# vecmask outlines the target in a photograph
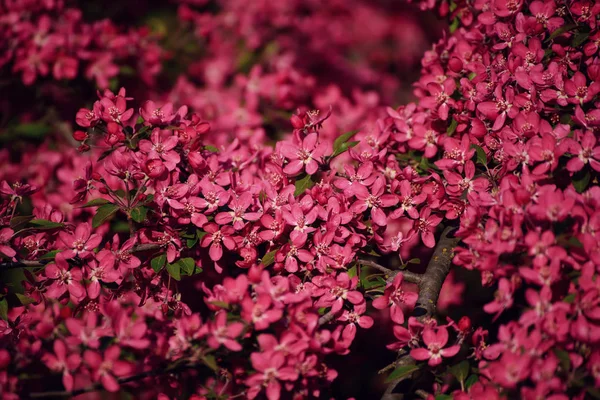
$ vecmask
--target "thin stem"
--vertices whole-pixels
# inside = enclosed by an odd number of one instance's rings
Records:
[[[401,272],[404,277],[404,280],[411,283],[419,284],[422,279],[422,275],[410,271],[404,270],[391,270],[385,267],[370,260],[359,259],[358,262],[363,265],[371,267],[380,271],[384,273],[388,281],[393,280],[396,275]]]

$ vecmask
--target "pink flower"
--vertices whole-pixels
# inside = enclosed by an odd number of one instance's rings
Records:
[[[45,353],[41,360],[48,366],[48,368],[56,372],[62,372],[63,376],[62,381],[64,386],[67,391],[71,391],[73,389],[74,379],[71,373],[79,367],[81,363],[81,357],[75,352],[67,353],[67,349],[63,341],[59,340],[55,340],[53,345],[54,353]]]
[[[403,278],[402,272],[398,272],[394,278],[393,282],[387,285],[383,295],[373,301],[373,307],[380,309],[390,308],[390,316],[393,321],[398,324],[403,324],[405,319],[403,308],[410,309],[414,308],[418,298],[418,294],[414,292],[406,291],[402,288]]]
[[[98,351],[86,350],[84,354],[84,358],[85,362],[91,370],[93,378],[100,381],[106,390],[110,392],[117,392],[120,386],[117,378],[129,375],[133,372],[133,365],[128,362],[119,360],[121,351],[119,346],[113,345],[105,349],[103,357]]]
[[[203,247],[210,247],[209,252],[210,258],[214,261],[218,261],[222,258],[223,252],[222,245],[224,244],[227,249],[232,250],[236,249],[236,243],[232,237],[234,231],[231,226],[222,226],[220,228],[217,224],[209,223],[204,226],[204,230],[208,233],[202,238],[201,245]]]
[[[600,146],[596,146],[597,140],[593,132],[591,131],[586,131],[583,135],[579,134],[578,137],[579,140],[567,139],[569,151],[575,156],[568,161],[566,166],[569,171],[576,172],[582,169],[587,163],[596,171],[600,171]]]
[[[14,233],[13,229],[7,228],[2,228],[0,231],[0,253],[1,253],[10,258],[14,257],[16,255],[16,251],[10,246],[10,241]]]
[[[312,175],[317,172],[319,163],[325,152],[325,143],[318,144],[318,134],[314,132],[309,134],[305,137],[300,145],[296,145],[290,142],[284,142],[281,146],[281,153],[289,160],[283,171],[289,175],[295,175],[304,169],[308,175]]]
[[[57,299],[59,298],[68,291],[71,296],[76,299],[82,299],[85,295],[85,290],[81,282],[83,277],[80,269],[75,267],[70,269],[66,258],[64,252],[56,254],[55,263],[47,265],[44,270],[46,277],[52,281],[48,288],[46,293],[49,297]]]
[[[161,159],[169,171],[173,171],[181,160],[179,153],[174,150],[178,143],[179,138],[170,131],[157,129],[156,127],[152,132],[150,140],[141,140],[139,144],[140,150],[146,154],[149,159]]]
[[[452,357],[457,354],[460,349],[460,345],[454,345],[447,348],[444,348],[448,342],[448,330],[444,327],[440,327],[435,330],[427,327],[424,330],[422,335],[426,348],[418,348],[411,350],[410,355],[413,358],[418,361],[422,361],[429,360],[428,365],[432,367],[439,365],[442,361],[442,357]]]
[[[281,388],[280,380],[287,381],[294,381],[298,378],[298,374],[292,366],[285,366],[286,362],[286,358],[282,353],[269,351],[262,353],[255,352],[250,355],[250,359],[253,367],[257,372],[246,379],[245,383],[250,388],[248,391],[248,398],[252,399],[256,398],[263,388],[266,388],[266,395],[268,400],[280,400]]]
[[[238,351],[242,350],[242,347],[236,340],[240,335],[244,329],[244,324],[240,322],[235,322],[227,323],[227,312],[221,311],[216,314],[214,322],[210,324],[209,335],[207,339],[207,342],[210,347],[217,350],[222,345],[232,351]]]
[[[384,194],[385,188],[385,181],[383,177],[378,177],[373,184],[370,191],[365,186],[359,185],[355,186],[353,190],[354,195],[357,197],[357,201],[352,204],[351,208],[352,212],[361,213],[370,208],[371,220],[378,226],[387,226],[387,218],[382,208],[394,206],[398,203],[398,196],[391,194]]]
[[[419,218],[416,223],[416,228],[420,235],[423,242],[427,247],[432,248],[435,246],[435,236],[434,238],[435,227],[441,223],[442,219],[440,216],[431,215],[431,208],[426,207],[421,210]]]
[[[146,101],[139,110],[140,114],[144,120],[145,125],[167,125],[173,122],[177,118],[183,118],[187,113],[187,106],[180,107],[176,113],[173,113],[173,104],[167,103],[161,107],[159,107],[152,101]]]
[[[229,203],[229,208],[233,211],[218,213],[215,217],[215,222],[221,225],[227,224],[233,222],[233,226],[235,230],[239,230],[243,228],[245,224],[245,221],[257,221],[261,216],[261,212],[247,212],[247,209],[251,207],[254,203],[252,194],[248,192],[244,192],[239,197],[232,199]]]
[[[81,223],[76,228],[74,233],[60,232],[59,236],[62,242],[64,243],[66,250],[61,253],[66,258],[71,258],[76,257],[85,258],[91,255],[93,251],[101,242],[102,238],[98,233],[91,234],[91,228],[89,223]]]

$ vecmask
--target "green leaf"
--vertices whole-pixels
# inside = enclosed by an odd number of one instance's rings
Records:
[[[347,270],[347,274],[350,279],[356,276],[357,276],[357,267],[356,265]]]
[[[133,208],[130,213],[131,217],[135,222],[139,223],[143,222],[146,218],[148,210],[148,208],[143,206],[139,206],[134,208]]]
[[[215,372],[219,372],[219,368],[213,355],[206,355],[201,357],[203,363],[208,367]]]
[[[16,231],[19,228],[23,226],[34,218],[34,216],[14,216],[10,221],[10,228]]]
[[[575,293],[571,293],[563,298],[563,302],[570,304],[572,304],[575,300],[576,296]]]
[[[458,18],[454,18],[454,19],[449,27],[449,31],[450,33],[454,33],[458,28],[460,24],[460,22]]]
[[[343,153],[349,149],[359,144],[359,141],[352,141],[350,142],[346,142],[341,145],[339,149],[335,150],[333,154],[332,153],[332,157],[335,157]]]
[[[1,300],[0,301],[0,318],[4,320],[7,320],[8,318],[8,314],[7,316],[8,310],[8,303],[6,299],[5,298]]]
[[[584,32],[576,34],[572,41],[572,47],[574,47],[576,48],[581,46],[588,38],[590,34],[589,32]]]
[[[571,363],[570,359],[569,354],[568,352],[562,349],[556,348],[554,348],[553,351],[559,360],[562,367],[564,371],[570,371],[571,367]]]
[[[111,218],[119,209],[118,205],[112,204],[106,204],[101,206],[97,209],[96,213],[92,219],[92,227],[97,228]]]
[[[164,254],[160,254],[151,260],[151,266],[154,271],[158,273],[164,266],[166,262],[166,255]]]
[[[312,179],[312,175],[305,175],[305,176],[295,182],[295,188],[294,196],[299,196],[303,194],[306,190],[311,188],[315,183]]]
[[[459,363],[455,365],[448,368],[449,372],[462,384],[463,384],[469,373],[470,367],[470,365],[468,361],[464,360]]]
[[[467,380],[465,382],[465,388],[468,389],[476,383],[477,383],[478,379],[477,375],[472,374],[474,375],[469,376]]]
[[[568,24],[562,26],[554,31],[552,33],[548,38],[547,40],[550,41],[563,34],[571,30],[575,29],[579,25],[575,24]]]
[[[216,147],[211,145],[205,145],[204,148],[209,151],[213,153],[218,153],[219,151],[220,150]]]
[[[181,266],[178,262],[173,264],[167,264],[166,267],[167,272],[176,280],[179,281],[181,278]]]
[[[435,400],[451,400],[454,398],[450,395],[444,394],[439,394],[435,396]]]
[[[26,305],[31,304],[35,302],[35,300],[29,297],[19,293],[16,293],[17,298],[18,298],[22,305]]]
[[[181,271],[185,274],[190,276],[193,275],[196,266],[193,258],[184,258],[177,261],[177,262],[180,266]]]
[[[455,132],[458,125],[458,122],[453,118],[451,122],[451,123],[447,129],[447,134],[448,136],[452,136],[454,132]]]
[[[64,224],[46,220],[42,219],[34,219],[29,222],[29,223],[33,225],[38,229],[53,229],[60,228],[64,227]]]
[[[106,199],[100,198],[96,198],[98,199],[94,199],[79,207],[80,208],[90,207],[97,206],[101,206],[106,204],[110,204],[110,201]]]
[[[471,148],[475,149],[476,151],[476,159],[477,163],[479,163],[483,165],[487,165],[488,161],[487,156],[484,150],[479,146],[475,144],[471,144]]]
[[[421,262],[422,261],[418,258],[413,258],[409,260],[408,259],[407,264],[420,264]]]
[[[275,254],[276,254],[278,250],[276,249],[265,254],[265,255],[261,260],[262,264],[266,267],[274,263],[275,259]]]
[[[573,179],[572,183],[575,189],[578,193],[583,193],[586,189],[587,188],[591,178],[591,175],[589,171],[589,170],[582,174],[576,174],[573,178]]]
[[[225,302],[221,301],[211,301],[208,303],[224,309],[229,309],[229,304]]]
[[[59,250],[53,250],[49,252],[40,257],[40,260],[51,260],[55,258],[56,254],[60,253],[59,252]]]
[[[33,122],[35,123],[27,123],[18,125],[14,128],[14,132],[21,136],[32,138],[41,138],[48,133],[51,129],[49,125],[43,123],[39,123]]]
[[[403,365],[405,366],[400,366],[398,367],[386,378],[385,383],[389,383],[396,380],[407,376],[420,369],[420,367],[416,365]]]
[[[342,146],[342,144],[346,142],[352,138],[357,132],[358,134],[358,130],[354,130],[356,131],[351,131],[343,134],[336,138],[333,144],[333,148],[334,152]]]

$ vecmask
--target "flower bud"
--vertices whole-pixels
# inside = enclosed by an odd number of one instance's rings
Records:
[[[461,332],[466,332],[470,330],[472,325],[471,326],[471,321],[469,317],[468,316],[464,316],[459,320],[458,325],[458,327]]]
[[[73,138],[78,141],[83,141],[87,139],[88,137],[88,133],[80,130],[75,130],[77,131],[73,132]]]

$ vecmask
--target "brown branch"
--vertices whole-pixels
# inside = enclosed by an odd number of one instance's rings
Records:
[[[437,301],[444,281],[450,271],[453,255],[453,251],[460,239],[449,235],[454,227],[446,227],[443,231],[425,272],[421,277],[419,285],[419,294],[416,307],[412,314],[422,321],[435,315]],[[410,375],[391,381],[382,397],[382,400],[392,400],[398,397],[392,392],[400,382],[410,377]],[[396,364],[398,366],[410,365],[415,363],[414,359],[408,355],[404,355]]]
[[[42,267],[52,261],[50,260],[35,261],[25,260],[18,261],[0,262],[0,270],[8,269],[25,268],[38,267]],[[131,253],[143,252],[146,251],[159,249],[162,246],[159,244],[150,243],[146,244],[142,244],[134,246],[131,250]]]
[[[336,314],[336,313],[329,312],[320,317],[318,321],[318,326],[320,326],[324,325],[333,320]]]
[[[398,273],[402,273],[405,281],[412,283],[419,284],[422,279],[422,275],[410,271],[404,270],[391,270],[385,267],[370,260],[359,259],[358,262],[363,265],[371,267],[380,271],[384,273],[388,282],[394,279],[394,278]]]

